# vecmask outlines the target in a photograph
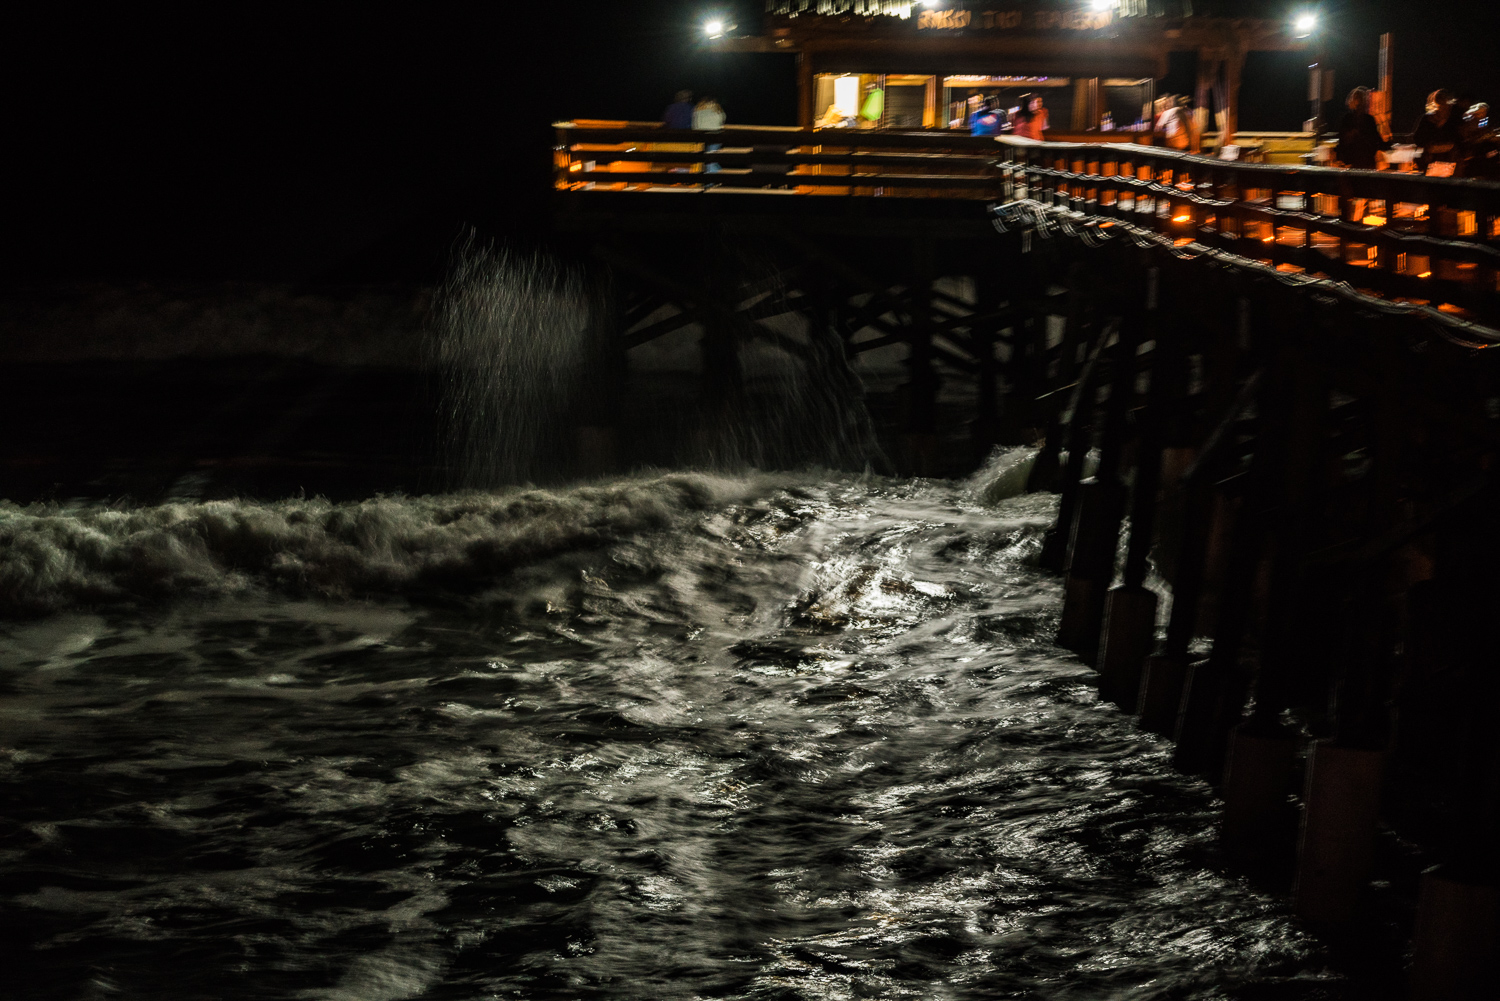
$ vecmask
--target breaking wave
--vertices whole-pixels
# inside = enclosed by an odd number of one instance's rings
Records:
[[[359,595],[476,592],[511,569],[569,551],[591,548],[633,535],[681,526],[695,515],[788,482],[791,477],[726,477],[682,473],[585,485],[565,490],[533,489],[420,497],[383,497],[339,504],[319,498],[260,502],[233,500],[136,508],[68,509],[0,503],[0,616],[45,614],[78,605],[161,602],[169,599],[223,597],[261,588],[286,594],[337,597]]]
[[[301,497],[269,502],[242,499],[141,506],[68,507],[0,502],[0,618],[43,615],[77,606],[162,603],[175,600],[226,597],[255,591],[328,598],[387,595],[474,595],[511,570],[566,553],[592,549],[645,533],[684,530],[704,514],[804,484],[829,482],[839,474],[812,470],[802,473],[719,474],[691,472],[625,478],[555,489],[527,488],[418,497],[384,496],[349,503]],[[969,500],[990,507],[1022,493],[1035,450],[998,451],[964,485]]]

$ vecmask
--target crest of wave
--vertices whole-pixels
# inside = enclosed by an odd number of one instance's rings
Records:
[[[0,502],[0,617],[44,614],[77,605],[156,602],[187,597],[223,597],[258,588],[300,595],[337,596],[367,594],[462,593],[478,591],[512,568],[571,551],[595,547],[644,532],[669,528],[698,512],[748,496],[764,486],[750,478],[732,480],[699,474],[675,474],[580,486],[566,490],[533,489],[427,497],[385,497],[335,504],[323,499],[291,499],[268,503],[233,500],[127,509],[64,510]]]
[[[434,301],[433,365],[442,384],[444,457],[459,487],[480,488],[537,480],[557,472],[553,460],[570,448],[568,410],[581,378],[586,333],[590,320],[590,304],[582,278],[542,256],[478,245],[472,233],[457,253],[452,272]]]

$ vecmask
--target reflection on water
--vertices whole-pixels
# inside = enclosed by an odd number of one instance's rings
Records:
[[[1028,565],[1053,499],[1020,496],[983,509],[974,485],[784,477],[719,505],[509,564],[480,596],[389,595],[378,602],[293,601],[253,589],[142,614],[69,612],[3,629],[0,773],[9,803],[0,830],[4,936],[21,950],[7,975],[26,998],[202,997],[331,998],[1336,998],[1342,990],[1280,905],[1217,869],[1209,792],[1169,770],[1166,748],[1096,701],[1086,669],[1051,645],[1060,589]]]

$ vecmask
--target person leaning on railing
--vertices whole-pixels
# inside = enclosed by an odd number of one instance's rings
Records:
[[[1186,152],[1194,149],[1194,132],[1190,98],[1185,95],[1173,100],[1169,99],[1167,107],[1162,111],[1157,120],[1156,131],[1167,148]]]
[[[727,118],[725,112],[713,97],[704,96],[693,109],[691,122],[693,130],[716,132],[723,129]],[[709,162],[704,164],[704,172],[715,173],[720,171],[720,165],[715,162]],[[722,149],[722,144],[711,142],[704,145],[704,151],[710,153]]]
[[[1368,87],[1358,86],[1351,91],[1346,101],[1348,109],[1339,126],[1339,139],[1334,153],[1339,161],[1351,169],[1377,170],[1376,153],[1390,150],[1392,142],[1382,137],[1376,119],[1369,113],[1370,93]]]
[[[663,113],[663,122],[665,128],[685,130],[692,127],[692,119],[694,108],[691,90],[680,90],[676,94],[673,102],[666,107]]]
[[[1439,89],[1429,95],[1425,114],[1415,128],[1412,142],[1423,150],[1419,165],[1421,171],[1436,176],[1452,176],[1462,157],[1463,139],[1459,117],[1455,112],[1456,96],[1448,89]]]

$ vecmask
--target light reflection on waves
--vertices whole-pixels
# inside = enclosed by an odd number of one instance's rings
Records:
[[[1211,998],[1250,984],[1284,997],[1338,997],[1313,950],[1274,903],[1211,871],[1212,809],[1205,790],[1170,773],[1163,750],[1095,700],[1082,668],[1050,647],[1058,588],[1024,564],[1051,512],[1048,498],[1018,497],[994,512],[969,508],[951,485],[864,485],[851,480],[730,507],[691,532],[642,537],[519,571],[489,620],[402,607],[272,603],[175,611],[150,624],[79,615],[11,629],[5,641],[5,778],[15,794],[0,855],[11,932],[36,943],[34,996],[817,998],[880,997]]]

